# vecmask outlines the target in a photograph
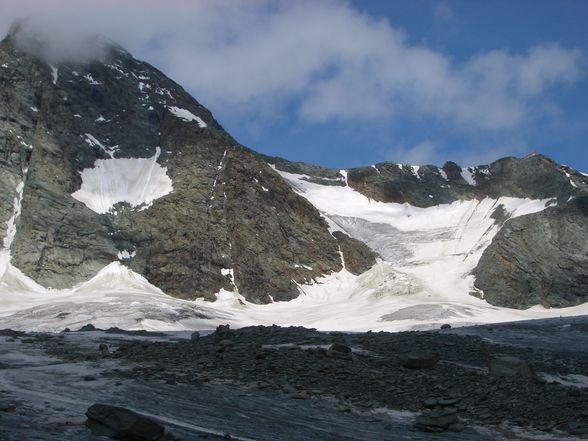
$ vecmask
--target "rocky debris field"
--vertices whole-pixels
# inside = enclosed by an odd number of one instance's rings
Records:
[[[157,424],[170,428],[175,439],[196,439],[195,434],[212,439],[231,436],[235,439],[466,439],[470,440],[529,439],[588,439],[588,352],[582,343],[588,330],[588,317],[545,320],[539,325],[513,324],[422,332],[345,334],[336,332],[325,333],[299,327],[252,327],[234,330],[222,325],[212,333],[174,334],[96,330],[89,325],[81,331],[56,334],[29,334],[1,331],[7,349],[0,354],[0,439],[18,440],[27,430],[14,434],[14,424],[19,421],[32,429],[42,427],[43,415],[59,397],[70,396],[58,405],[71,421],[86,420],[84,415],[110,415],[108,406],[122,406],[123,421],[154,417],[154,431],[162,430]],[[47,408],[33,414],[26,403],[44,381],[55,382]],[[101,439],[84,427],[71,423],[69,439]],[[56,374],[58,366],[66,366],[75,379],[65,380],[64,373]],[[26,439],[61,439],[44,432]],[[33,386],[27,379],[26,368],[36,375]],[[39,376],[40,366],[49,366],[49,373]],[[559,334],[562,345],[552,344]],[[566,345],[566,338],[578,342]],[[39,399],[49,397],[37,391]]]

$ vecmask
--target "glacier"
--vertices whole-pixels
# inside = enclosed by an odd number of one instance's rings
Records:
[[[183,300],[169,296],[118,261],[109,264],[90,280],[71,289],[47,289],[35,283],[11,264],[9,246],[0,252],[0,327],[39,331],[59,331],[67,327],[78,328],[88,323],[104,328],[114,326],[127,329],[164,330],[209,330],[222,323],[237,327],[252,325],[300,325],[321,330],[356,331],[394,331],[438,328],[444,322],[456,326],[588,314],[588,304],[562,309],[548,309],[538,306],[523,310],[495,307],[483,300],[483,293],[475,291],[471,273],[483,252],[499,229],[491,215],[498,206],[511,217],[521,216],[543,210],[554,202],[548,199],[536,200],[505,197],[467,200],[426,208],[420,208],[405,204],[376,202],[347,186],[327,186],[309,182],[308,177],[280,171],[281,175],[295,191],[313,204],[329,224],[331,231],[339,230],[366,243],[381,256],[376,265],[358,277],[345,270],[315,279],[310,285],[299,285],[300,296],[294,300],[260,305],[247,302],[234,286],[234,291],[220,290],[216,302]],[[172,184],[164,168],[157,164],[158,151],[153,158],[97,160],[96,168],[82,171],[83,187],[72,195],[98,213],[108,212],[116,202],[126,201],[135,206],[147,203],[172,191]],[[108,183],[118,176],[125,185],[119,186]],[[14,219],[6,227],[14,235]],[[20,201],[15,199],[15,216]]]

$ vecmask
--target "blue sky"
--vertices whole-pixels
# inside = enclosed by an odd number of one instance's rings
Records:
[[[333,167],[349,167],[383,161],[408,161],[442,163],[446,160],[475,164],[490,161],[506,155],[520,156],[536,151],[546,154],[558,161],[588,172],[588,83],[584,64],[584,75],[572,84],[561,84],[547,89],[541,97],[554,107],[553,112],[536,116],[510,129],[488,129],[470,130],[432,116],[410,115],[361,121],[330,121],[319,123],[301,122],[292,109],[267,126],[252,129],[240,118],[228,114],[223,123],[240,141],[265,153],[279,155],[289,159],[313,162]],[[588,56],[588,2],[575,1],[453,1],[443,2],[431,1],[397,2],[363,0],[351,3],[352,7],[372,16],[386,20],[394,27],[404,31],[410,44],[427,47],[440,52],[460,64],[483,52],[502,50],[514,54],[524,54],[533,46],[552,42],[559,43],[562,48],[578,48]]]
[[[12,18],[33,13],[74,32],[90,30],[103,33],[127,47],[136,57],[148,60],[181,84],[214,113],[219,122],[240,142],[263,153],[339,168],[366,165],[383,161],[442,164],[449,159],[466,166],[485,163],[507,155],[523,156],[536,150],[582,171],[588,171],[588,62],[588,2],[567,0],[547,1],[433,1],[363,1],[175,0],[160,2],[153,0],[103,1],[96,5],[81,5],[73,0],[57,0],[44,2],[4,0],[0,12],[0,29],[5,31]]]

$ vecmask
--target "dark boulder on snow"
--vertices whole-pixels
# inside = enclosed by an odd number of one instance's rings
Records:
[[[86,332],[95,331],[99,331],[93,324],[89,323],[81,327],[77,332]]]
[[[352,354],[352,350],[349,346],[339,343],[332,343],[328,348],[325,354],[329,357],[351,360],[353,359]]]

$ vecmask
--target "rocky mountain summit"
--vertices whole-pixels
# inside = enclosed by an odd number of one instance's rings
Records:
[[[359,220],[329,217],[284,175],[290,175],[320,188],[348,188],[371,202],[427,209],[467,201],[513,198],[542,201],[541,210],[516,217],[497,201],[485,215],[499,230],[471,273],[476,277],[472,293],[495,305],[522,308],[537,304],[560,307],[588,302],[588,210],[588,176],[537,154],[522,159],[505,158],[486,166],[463,168],[450,161],[442,167],[385,163],[347,170],[337,170],[260,155],[236,142],[219,124],[210,112],[178,85],[148,63],[138,61],[122,48],[96,39],[97,56],[87,59],[43,57],[43,46],[18,24],[0,44],[0,223],[8,226],[0,234],[13,265],[41,286],[66,289],[88,280],[111,262],[121,262],[169,295],[185,299],[214,299],[219,292],[230,292],[238,299],[256,303],[290,300],[300,295],[300,287],[345,269],[355,276],[370,271],[380,256],[389,262],[398,250],[384,255],[381,236],[371,242],[358,230]],[[391,233],[398,231],[372,224],[393,248]],[[481,241],[471,252],[481,250],[486,242]]]
[[[118,259],[169,294],[184,298],[211,297],[220,290],[236,291],[252,302],[290,299],[298,295],[297,285],[307,283],[317,276],[342,269],[338,243],[315,208],[297,194],[259,157],[233,140],[205,108],[162,73],[113,44],[103,47],[103,59],[83,62],[64,61],[54,66],[19,46],[19,26],[0,45],[0,128],[1,176],[0,223],[14,222],[15,237],[8,239],[13,264],[38,283],[55,288],[67,288],[88,279],[106,265]]]

